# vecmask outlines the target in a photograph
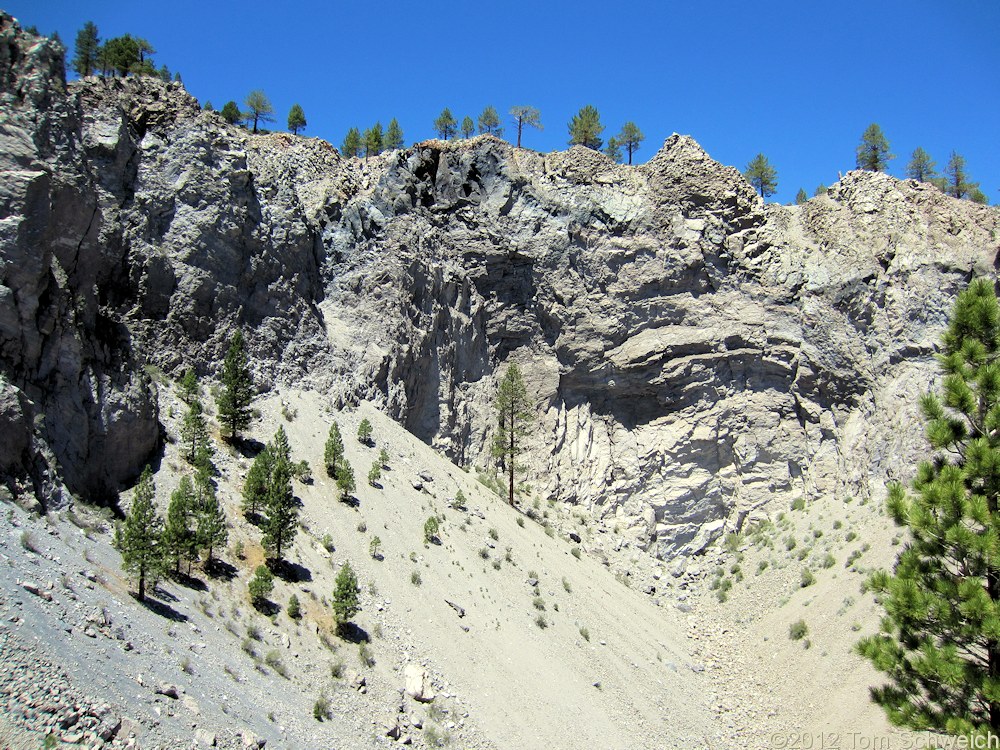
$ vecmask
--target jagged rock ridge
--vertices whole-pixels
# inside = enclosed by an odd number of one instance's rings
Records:
[[[0,460],[13,488],[55,501],[61,488],[98,498],[129,480],[154,451],[158,435],[155,389],[142,369],[147,363],[175,376],[188,364],[213,374],[235,326],[247,332],[261,386],[294,379],[331,392],[340,403],[366,397],[465,467],[485,465],[495,383],[507,360],[521,363],[539,407],[528,463],[530,494],[584,505],[609,522],[630,528],[631,542],[660,554],[701,549],[706,540],[773,499],[820,493],[872,494],[921,443],[914,425],[914,398],[933,378],[932,352],[954,294],[973,274],[994,272],[998,210],[950,199],[930,186],[857,171],[802,207],[764,205],[736,170],[714,163],[692,139],[675,135],[643,166],[625,167],[583,147],[542,156],[487,136],[453,143],[431,141],[366,160],[344,159],[322,141],[286,135],[251,135],[201,111],[179,85],[144,79],[80,81],[65,87],[60,62],[46,41],[25,36],[4,16],[0,38],[4,159],[0,344],[5,381],[0,414],[9,436]]]

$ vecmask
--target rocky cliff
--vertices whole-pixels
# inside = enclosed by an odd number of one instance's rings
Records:
[[[344,159],[323,141],[283,134],[251,135],[200,109],[180,86],[147,79],[64,81],[61,57],[49,41],[26,35],[5,15],[0,20],[0,204],[0,372],[1,469],[11,490],[55,504],[67,491],[100,500],[127,482],[156,452],[159,433],[155,386],[145,372],[152,366],[176,377],[186,365],[214,375],[231,332],[241,326],[248,338],[261,390],[290,380],[326,391],[340,404],[367,398],[464,467],[485,466],[496,379],[510,360],[522,364],[539,415],[526,461],[530,496],[579,504],[607,522],[629,528],[632,543],[661,555],[700,549],[705,541],[768,502],[829,493],[876,495],[887,475],[902,475],[921,442],[914,401],[936,375],[932,355],[952,299],[972,275],[995,273],[999,210],[949,198],[929,185],[856,171],[804,206],[765,205],[736,170],[716,163],[690,138],[675,135],[643,166],[623,166],[583,147],[546,155],[515,148],[489,136],[450,143],[431,141],[366,160]]]

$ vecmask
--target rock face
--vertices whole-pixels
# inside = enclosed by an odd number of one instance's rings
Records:
[[[244,328],[261,389],[286,381],[323,388],[341,403],[370,398],[417,435],[465,466],[486,466],[496,384],[507,362],[519,362],[538,409],[526,461],[531,494],[577,504],[626,529],[636,544],[662,555],[696,550],[767,503],[822,493],[877,494],[887,476],[900,475],[922,444],[914,403],[936,376],[932,355],[955,293],[975,274],[993,274],[1000,226],[999,210],[948,198],[933,187],[873,173],[850,172],[825,195],[798,206],[765,205],[736,170],[716,163],[690,138],[674,135],[645,166],[627,167],[581,147],[542,156],[487,136],[456,142],[431,141],[364,160],[343,159],[325,142],[282,134],[253,136],[200,109],[179,85],[144,79],[63,81],[61,61],[49,42],[22,34],[4,15],[0,51],[3,161],[0,300],[0,419],[9,438],[0,449],[0,470],[16,492],[30,479],[51,498],[61,486],[91,497],[122,486],[154,452],[158,438],[155,390],[143,366],[176,376],[188,365],[212,376],[234,329]]]

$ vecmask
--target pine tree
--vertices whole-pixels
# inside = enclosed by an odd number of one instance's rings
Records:
[[[570,137],[568,145],[581,145],[598,151],[604,143],[600,136],[605,127],[601,124],[598,110],[591,105],[585,105],[577,114],[573,116],[568,126]]]
[[[800,188],[796,195],[795,200],[796,205],[802,205],[808,201],[808,197],[804,189]]]
[[[989,205],[989,200],[985,193],[977,186],[972,189],[969,196],[969,200],[980,205]]]
[[[621,163],[623,158],[621,149],[621,145],[616,137],[609,138],[604,150],[605,154],[616,163]]]
[[[515,363],[511,363],[499,385],[495,406],[498,422],[492,448],[493,455],[507,469],[509,481],[509,504],[514,505],[515,469],[516,460],[523,449],[523,438],[527,433],[531,415],[531,406],[519,367]]]
[[[246,118],[248,122],[252,120],[253,124],[252,133],[258,133],[258,123],[274,122],[274,108],[266,95],[261,89],[255,89],[250,92],[245,99],[244,103],[247,109]]]
[[[175,572],[179,573],[181,569],[181,562],[185,560],[191,561],[197,554],[197,540],[192,521],[194,506],[194,493],[190,476],[184,475],[181,479],[178,487],[171,495],[164,527],[162,540],[165,553],[173,559]]]
[[[374,461],[371,467],[368,476],[368,482],[370,486],[377,487],[380,480],[382,472],[381,466],[378,461]]]
[[[289,599],[288,605],[286,611],[288,617],[294,620],[297,620],[301,618],[301,606],[296,594],[292,594]]]
[[[255,570],[254,578],[248,583],[248,590],[251,602],[256,609],[261,609],[266,602],[273,590],[273,575],[266,565],[259,565]]]
[[[917,180],[921,182],[927,182],[932,180],[936,177],[935,164],[928,153],[923,148],[919,147],[912,152],[911,159],[907,165],[905,172],[907,178]]]
[[[744,176],[747,180],[760,194],[765,199],[776,193],[777,183],[777,173],[763,154],[759,153],[754,158],[747,166],[744,172]]]
[[[376,122],[373,126],[365,131],[362,137],[363,145],[366,158],[373,155],[377,155],[383,151],[383,140],[384,140],[382,127],[380,122]]]
[[[633,155],[639,148],[645,137],[633,121],[628,121],[624,125],[616,140],[625,150],[628,155],[628,164],[632,164],[632,159]]]
[[[856,164],[859,169],[871,171],[885,171],[890,160],[896,157],[889,153],[889,143],[878,124],[872,123],[863,133],[861,141],[856,150]]]
[[[336,576],[332,600],[332,606],[339,633],[343,633],[346,625],[353,617],[361,611],[360,596],[360,589],[356,575],[349,562],[345,562]]]
[[[198,448],[208,441],[208,430],[200,400],[195,399],[190,402],[188,411],[184,418],[180,431],[181,438],[183,445],[183,456],[189,463],[194,464],[198,453]]]
[[[199,395],[200,389],[197,374],[193,368],[188,368],[182,377],[179,384],[179,394],[182,400],[189,403]]]
[[[370,555],[373,559],[379,559],[380,554],[379,551],[382,543],[380,538],[378,535],[374,535],[370,541],[369,549]]]
[[[273,461],[283,461],[291,465],[291,450],[287,435],[283,427],[280,425],[267,448],[269,453]]]
[[[475,124],[471,117],[465,115],[460,126],[462,137],[466,139],[471,138],[475,133]]]
[[[262,543],[267,552],[273,552],[275,561],[280,565],[283,559],[283,552],[291,542],[298,530],[298,505],[291,485],[292,469],[289,456],[287,437],[280,426],[269,448],[273,458],[266,498],[265,510],[266,518],[263,524],[263,533]]]
[[[488,105],[478,117],[478,128],[480,134],[491,134],[500,137],[503,130],[500,126],[500,118],[494,106]]]
[[[97,26],[91,21],[87,21],[77,34],[75,44],[75,53],[72,64],[72,69],[81,77],[91,76],[98,67],[98,53],[100,46]]]
[[[265,506],[271,481],[272,461],[270,451],[266,448],[255,457],[244,481],[243,492],[243,509],[245,516],[251,520],[258,515]]]
[[[888,683],[872,690],[872,699],[884,709],[891,723],[909,728],[977,737],[1000,734],[1000,360],[1000,310],[992,280],[979,278],[958,296],[942,345],[943,395],[928,394],[920,400],[932,456],[918,466],[911,495],[899,483],[890,485],[886,509],[896,524],[908,528],[910,541],[898,555],[892,571],[877,571],[868,583],[886,611],[878,634],[860,640],[857,650],[890,678]]]
[[[378,462],[381,467],[388,469],[389,465],[390,457],[387,450],[384,448],[382,448],[379,453]]]
[[[155,495],[155,488],[151,468],[147,465],[141,474],[129,513],[123,522],[116,527],[114,545],[122,556],[122,568],[129,574],[138,577],[137,599],[144,601],[147,581],[155,583],[163,569],[164,557],[162,542],[162,521],[156,512],[153,502]]]
[[[358,157],[362,149],[362,141],[360,132],[357,128],[353,127],[348,130],[341,148],[341,154],[346,158]]]
[[[342,459],[337,469],[337,486],[340,493],[340,497],[342,501],[346,502],[350,501],[356,489],[355,477],[353,469],[351,465],[346,459]]]
[[[304,113],[303,108],[297,103],[292,105],[287,118],[287,127],[294,135],[307,126],[307,122]]]
[[[253,396],[253,383],[247,361],[242,334],[238,329],[232,339],[223,364],[221,379],[224,390],[218,401],[218,416],[228,427],[232,441],[238,440],[240,431],[246,428],[250,423],[252,415],[250,407]]]
[[[396,118],[393,118],[389,123],[385,133],[383,145],[386,150],[397,150],[404,147],[404,137],[403,132]]]
[[[359,424],[357,437],[358,437],[359,442],[365,445],[373,445],[374,443],[372,436],[373,434],[373,429],[371,423],[367,418],[363,418]]]
[[[203,106],[203,111],[205,111],[209,112],[214,111],[214,108],[211,101],[210,100],[206,100]]]
[[[334,421],[331,426],[324,450],[324,463],[328,476],[336,478],[339,466],[344,457],[344,446],[338,423]]]
[[[510,108],[509,112],[515,123],[517,131],[516,147],[521,148],[522,133],[525,126],[532,127],[539,130],[543,130],[543,126],[540,120],[540,111],[533,107],[521,105]]]
[[[174,73],[173,79],[175,83],[182,83],[182,79],[181,75],[179,71],[178,71]]]
[[[968,175],[966,171],[966,161],[964,157],[954,151],[952,151],[944,171],[945,181],[945,191],[948,195],[960,199],[969,197],[973,190],[978,189],[980,183],[974,183],[968,180]]]
[[[240,123],[244,120],[244,116],[235,101],[229,100],[223,107],[220,113],[224,120],[231,125],[235,125]]]
[[[169,83],[171,80],[171,74],[168,67],[164,64],[158,71],[158,76],[162,82]]]
[[[204,565],[205,570],[209,570],[213,562],[213,551],[224,546],[229,535],[227,520],[211,481],[203,477],[198,477],[195,483],[195,515],[197,544],[199,549],[207,552]]]
[[[456,122],[451,113],[449,108],[445,108],[434,122],[434,127],[435,131],[441,139],[447,140],[456,134]]]

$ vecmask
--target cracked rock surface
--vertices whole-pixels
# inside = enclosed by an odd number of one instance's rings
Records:
[[[644,166],[623,166],[581,146],[549,155],[518,149],[489,136],[454,142],[429,141],[365,160],[343,158],[323,141],[284,134],[252,135],[202,111],[181,86],[148,79],[87,79],[66,85],[61,60],[47,40],[25,34],[6,15],[0,21],[0,167],[6,176],[0,185],[0,421],[8,438],[0,448],[0,468],[9,490],[58,508],[67,492],[102,501],[132,480],[159,445],[156,370],[176,378],[188,365],[214,376],[234,329],[244,329],[259,389],[292,382],[329,392],[342,405],[366,398],[461,466],[486,467],[496,384],[508,361],[522,365],[538,417],[524,461],[531,495],[581,505],[602,523],[626,526],[635,545],[661,556],[698,550],[771,500],[830,494],[874,496],[921,445],[914,404],[934,378],[933,352],[953,298],[974,274],[993,274],[1000,224],[998,209],[950,199],[931,186],[875,173],[850,172],[826,194],[799,206],[765,205],[736,170],[713,161],[691,138],[674,134]]]

